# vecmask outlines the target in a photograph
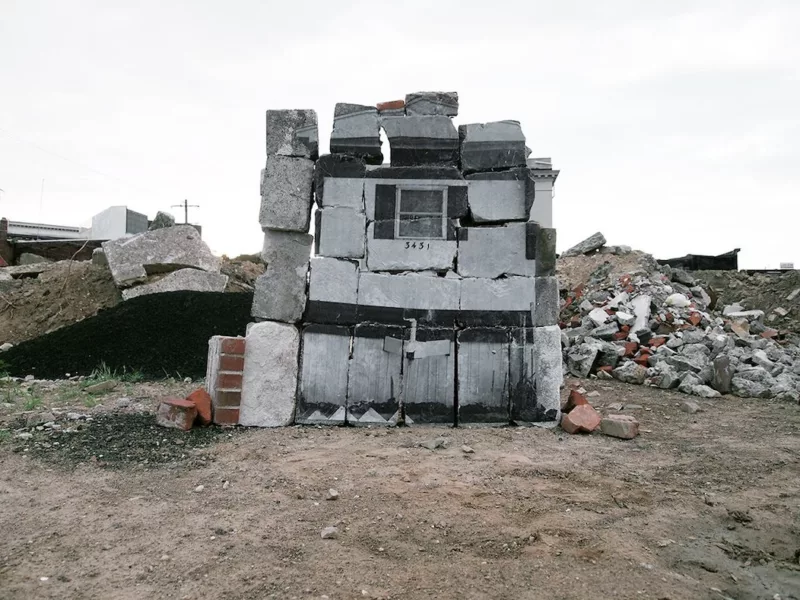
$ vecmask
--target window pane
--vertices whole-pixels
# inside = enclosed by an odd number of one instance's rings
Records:
[[[443,195],[443,190],[402,189],[401,193],[400,212],[442,213]]]
[[[443,237],[442,232],[442,217],[421,217],[410,215],[401,215],[399,223],[399,237],[410,237],[419,238],[440,239]]]

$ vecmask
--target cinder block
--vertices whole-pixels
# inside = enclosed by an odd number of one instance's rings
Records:
[[[536,265],[535,269],[537,276],[549,277],[555,275],[556,269],[556,229],[541,227],[537,230],[535,258]]]
[[[252,315],[257,318],[294,323],[301,319],[306,303],[306,278],[313,237],[304,233],[285,232],[266,230],[262,257],[267,265],[266,272],[257,278],[255,288]]]
[[[563,380],[561,338],[561,329],[556,325],[544,327],[538,327],[534,329],[533,359],[536,384],[536,398],[538,410],[542,420],[552,421],[559,420],[560,404],[560,390]]]
[[[263,178],[261,211],[259,220],[263,229],[300,232],[304,233],[309,230],[312,192],[314,162],[310,159],[281,156],[270,156],[267,162]]]
[[[519,122],[509,120],[492,123],[461,125],[458,130],[461,142],[461,167],[464,172],[483,171],[521,166],[526,166],[527,151],[525,144],[525,137],[522,132]]]
[[[558,283],[556,277],[534,277],[534,301],[531,306],[532,321],[533,327],[543,327],[557,325],[559,320],[560,302]]]
[[[535,260],[527,258],[526,248],[527,230],[526,223],[510,223],[500,227],[478,227],[462,228],[459,232],[458,255],[458,273],[463,277],[495,278],[504,275],[519,275],[531,277],[535,275]]]
[[[491,423],[508,423],[510,419],[509,404],[510,369],[509,364],[509,340],[507,330],[498,328],[470,328],[458,332],[458,423],[486,422]]]
[[[239,422],[244,426],[276,427],[289,425],[293,422],[295,411],[295,401],[298,379],[298,368],[300,336],[296,326],[272,322],[255,323],[248,331]]]
[[[317,115],[314,110],[292,109],[288,110],[266,110],[266,148],[267,156],[279,156],[300,157],[314,159],[318,158],[318,134]]]
[[[453,268],[458,246],[456,241],[428,239],[375,239],[375,223],[370,223],[367,229],[367,266],[370,271],[410,271],[433,270],[447,270]]]
[[[342,258],[360,258],[364,256],[364,252],[366,232],[366,218],[364,214],[350,208],[325,208],[317,211],[315,218],[317,219],[316,253],[321,256]]]

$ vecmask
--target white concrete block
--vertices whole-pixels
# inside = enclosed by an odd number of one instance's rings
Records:
[[[528,216],[525,209],[525,180],[468,180],[469,205],[473,218],[476,222],[491,222],[515,220],[527,220]]]
[[[344,207],[353,209],[364,213],[364,178],[336,177],[325,177],[324,182],[324,194],[319,206],[323,207]]]
[[[372,306],[430,310],[458,310],[461,280],[418,274],[409,274],[399,275],[362,272],[359,276],[358,305],[363,306]]]
[[[561,329],[556,325],[544,327],[538,327],[534,329],[533,357],[536,388],[537,403],[545,412],[554,411],[553,419],[558,420],[560,416],[560,389],[563,379],[561,341]]]
[[[367,268],[371,271],[402,271],[443,270],[452,269],[458,248],[457,241],[436,240],[374,239],[374,223],[370,223],[367,229]]]
[[[339,207],[341,208],[324,208],[316,213],[319,220],[317,247],[317,252],[320,256],[344,258],[360,258],[364,256],[366,228],[366,219],[364,214],[350,208]]]
[[[309,300],[314,301],[335,302],[355,305],[357,303],[358,275],[357,265],[353,262],[325,257],[313,257],[310,262]]]
[[[469,278],[461,280],[461,298],[460,307],[462,311],[530,311],[531,304],[534,300],[535,285],[534,278],[524,277],[510,277],[499,279]]]
[[[494,278],[503,275],[521,275],[531,277],[535,275],[535,259],[526,259],[526,223],[511,223],[504,226],[494,227],[480,227],[464,228],[467,237],[458,241],[458,273],[464,277],[473,277]]]

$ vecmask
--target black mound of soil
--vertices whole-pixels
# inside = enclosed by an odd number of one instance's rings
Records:
[[[95,316],[17,345],[2,355],[3,368],[11,375],[22,377],[30,374],[42,379],[63,378],[67,372],[72,375],[88,375],[103,364],[114,372],[140,372],[147,377],[160,378],[168,376],[200,378],[205,376],[209,337],[216,335],[244,335],[247,324],[251,321],[250,311],[253,297],[251,293],[216,293],[183,291],[142,296],[124,302]]]

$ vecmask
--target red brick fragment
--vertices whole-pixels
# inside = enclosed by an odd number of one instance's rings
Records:
[[[613,334],[612,335],[612,339],[616,341],[620,341],[624,340],[628,337],[628,333],[623,331],[620,331]]]
[[[631,329],[631,326],[629,325],[624,325],[620,327],[620,331],[627,333],[629,333]]]
[[[216,401],[214,405],[217,410],[221,408],[239,408],[241,401],[241,391],[217,391],[216,396]]]
[[[631,282],[631,276],[629,275],[625,275],[621,277],[620,277],[619,281],[621,287],[627,287]]]
[[[228,354],[245,355],[245,338],[234,338],[232,337],[223,339],[221,345],[221,352],[224,354]]]
[[[582,405],[589,404],[585,396],[576,389],[572,389],[568,398],[562,407],[562,413],[568,413],[578,406]]]
[[[573,291],[574,297],[577,299],[582,297],[585,286],[585,284],[579,284]]]
[[[779,331],[774,329],[767,329],[767,330],[761,333],[761,337],[768,339],[770,339],[775,338],[779,336]]]
[[[570,323],[571,327],[574,328],[579,327],[581,324],[581,319],[579,315],[576,315],[571,318]]]
[[[613,367],[608,365],[606,365],[597,368],[597,371],[603,371],[609,373],[610,373],[613,371]]]
[[[629,293],[629,294],[634,292],[635,290],[634,286],[632,285],[628,285],[625,289],[625,291]]]
[[[633,357],[636,353],[639,347],[639,345],[635,342],[629,342],[624,345],[625,351],[624,357]]]
[[[156,413],[156,420],[158,424],[165,427],[178,429],[186,431],[190,430],[197,416],[197,409],[194,403],[184,399],[167,397],[161,400]]]
[[[666,322],[671,323],[673,323],[674,319],[674,315],[670,312],[668,312],[667,314],[666,312],[665,318]]]
[[[702,320],[702,316],[698,313],[696,312],[692,312],[689,317],[688,320],[691,324],[695,326],[699,326]]]
[[[579,433],[591,433],[600,425],[601,417],[592,406],[588,404],[584,404],[575,407],[571,412],[563,415],[561,425],[563,430],[570,434]]]
[[[657,348],[665,344],[667,340],[667,337],[663,336],[652,337],[648,344],[652,348]]]
[[[242,385],[242,372],[219,372],[217,380],[217,389],[240,390]]]
[[[405,101],[402,99],[398,100],[383,102],[377,104],[376,107],[378,111],[405,109]]]
[[[191,402],[197,407],[197,419],[199,423],[205,426],[211,424],[212,420],[212,401],[210,396],[204,388],[199,388],[187,396],[186,400]]]
[[[646,368],[649,366],[648,361],[650,355],[648,354],[643,354],[633,359],[635,363]]]

